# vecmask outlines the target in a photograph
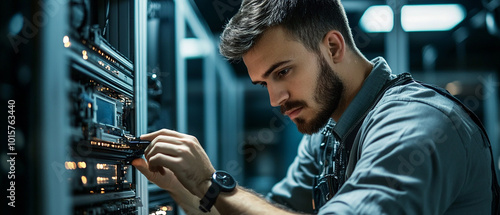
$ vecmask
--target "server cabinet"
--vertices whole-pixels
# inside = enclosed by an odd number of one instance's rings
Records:
[[[2,10],[6,16],[2,18],[2,30],[10,30],[2,42],[3,61],[9,74],[0,84],[3,93],[2,102],[12,107],[12,123],[2,123],[2,128],[11,130],[12,150],[6,147],[2,151],[2,159],[6,155],[16,161],[12,166],[19,169],[6,184],[2,178],[2,187],[12,182],[12,206],[8,206],[7,214],[149,214],[147,180],[130,165],[131,160],[141,156],[142,151],[128,141],[146,132],[147,124],[146,39],[147,1],[135,0],[46,0],[8,2]]]
[[[146,22],[147,2],[136,0],[110,0],[106,1],[90,0],[71,0],[67,6],[69,20],[67,33],[62,40],[68,62],[69,90],[69,138],[68,155],[63,165],[67,173],[67,179],[72,214],[147,214],[147,180],[130,165],[132,160],[141,156],[141,150],[134,149],[129,142],[146,131],[147,114],[146,109],[146,51],[144,26]]]

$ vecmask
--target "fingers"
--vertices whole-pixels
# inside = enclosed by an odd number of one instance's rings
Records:
[[[175,170],[180,167],[179,166],[178,164],[180,160],[181,159],[164,154],[158,153],[153,155],[148,159],[149,165],[149,170],[153,172],[158,171],[164,170],[164,168],[170,169],[175,172]]]
[[[152,173],[149,169],[149,167],[145,160],[141,158],[137,158],[132,161],[132,165],[137,168],[140,172],[148,178],[152,175]]]
[[[140,138],[142,140],[147,140],[151,141],[155,139],[156,137],[161,135],[168,136],[176,137],[180,138],[184,136],[184,134],[172,130],[166,129],[162,129],[151,133],[141,135]]]
[[[173,145],[181,145],[183,140],[177,137],[167,136],[157,136],[155,139],[154,138],[145,150],[144,153],[146,155],[150,154],[153,149],[159,150],[160,147],[167,147],[168,144]],[[172,150],[172,147],[168,148],[165,149],[169,150],[168,149]],[[167,153],[165,154],[169,154],[171,153]]]
[[[138,159],[134,159],[131,164],[138,169],[139,169],[143,168],[142,169],[146,168],[146,170],[148,165],[145,160],[141,158],[136,158]]]
[[[163,142],[159,142],[155,144],[147,151],[145,151],[145,159],[150,162],[151,156],[158,154],[163,154],[174,157],[180,157],[188,155],[186,154],[191,154],[189,150],[189,147],[184,145],[179,145],[168,143]]]
[[[137,158],[139,159],[134,159],[131,164],[135,167],[144,175],[149,179],[154,175],[154,172],[158,172],[162,175],[166,175],[164,174],[166,173],[164,168],[158,168],[153,171],[150,170],[149,167],[148,163],[143,159],[141,158]]]
[[[145,150],[145,154],[149,154],[152,149],[153,148],[158,144],[162,143],[166,143],[178,145],[184,145],[190,148],[195,147],[199,147],[200,145],[196,137],[171,130],[166,129],[162,129],[148,134],[141,135],[140,139],[143,140],[147,140],[151,141],[151,142]],[[172,154],[170,155],[175,155],[180,153],[175,153],[177,154]]]
[[[166,169],[163,167],[156,167],[154,172],[149,170],[150,166],[144,159],[140,158],[139,158],[132,161],[132,165],[138,169],[148,180],[154,183],[163,189],[167,190],[171,190],[172,188],[171,184],[173,180],[174,176],[172,172],[170,170]]]
[[[152,173],[154,178],[159,175],[154,172],[165,170],[169,174],[175,175],[176,180],[177,180],[192,193],[196,193],[197,185],[203,181],[209,179],[211,175],[215,170],[210,161],[203,148],[196,137],[170,130],[163,129],[158,131],[143,135],[140,138],[144,140],[148,140],[152,142],[145,150],[144,154],[148,165],[146,167],[143,163],[138,163],[138,167],[142,168],[141,172],[148,172],[144,175]]]

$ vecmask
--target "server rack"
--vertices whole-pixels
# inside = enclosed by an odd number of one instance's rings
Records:
[[[167,4],[171,13],[173,52],[169,54],[173,66],[168,68],[173,86],[167,86],[174,91],[168,101],[174,126],[169,128],[192,134],[188,126],[188,84],[192,84],[186,67],[187,59],[203,59],[203,64],[195,70],[202,70],[203,89],[201,105],[205,108],[203,123],[199,128],[205,137],[201,141],[217,168],[227,169],[227,161],[241,161],[240,157],[228,158],[223,155],[235,153],[218,153],[218,150],[237,151],[241,120],[240,101],[241,91],[229,65],[219,56],[215,45],[217,40],[200,19],[193,2],[188,0],[160,0],[154,1],[132,0],[22,0],[4,3],[1,32],[7,32],[7,37],[0,40],[2,58],[8,72],[0,82],[0,99],[7,109],[11,106],[15,111],[15,143],[13,152],[6,146],[2,147],[1,158],[7,160],[15,154],[15,186],[16,208],[8,208],[7,214],[149,214],[155,212],[177,214],[175,205],[165,192],[150,183],[130,165],[130,160],[141,154],[129,147],[127,140],[148,131],[147,119],[148,61],[147,39],[148,14],[152,9],[151,3]],[[197,39],[206,49],[196,48],[197,56],[186,54],[191,39]],[[8,161],[0,166],[6,174],[2,176],[2,188],[9,189],[9,171]],[[6,119],[10,113],[2,110],[1,116]],[[1,122],[2,130],[8,130],[7,123]],[[1,137],[7,140],[6,132],[2,132]],[[229,108],[222,111],[218,107]]]
[[[146,78],[147,61],[146,31],[147,1],[131,0],[110,0],[106,1],[90,0],[71,0],[67,4],[69,21],[66,33],[62,40],[63,51],[68,63],[69,101],[69,146],[64,163],[65,179],[68,183],[70,214],[148,214],[147,180],[130,165],[131,160],[140,156],[141,152],[132,148],[129,142],[135,137],[146,132],[147,111]]]
[[[146,132],[147,126],[146,42],[147,1],[133,0],[110,0],[106,1],[90,0],[45,0],[41,1],[22,1],[7,3],[5,12],[6,18],[2,18],[2,29],[12,29],[2,41],[2,53],[9,62],[5,62],[10,73],[0,84],[4,88],[8,88],[10,92],[2,96],[2,102],[12,103],[12,151],[3,146],[2,155],[12,156],[18,170],[12,178],[13,190],[13,204],[6,210],[7,214],[149,214],[147,180],[130,165],[131,160],[141,155],[140,150],[132,148],[129,139]],[[6,185],[2,178],[2,188]]]

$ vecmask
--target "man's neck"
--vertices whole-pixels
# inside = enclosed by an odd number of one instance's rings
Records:
[[[343,71],[344,77],[343,76],[344,86],[344,93],[342,98],[336,111],[333,113],[332,118],[337,122],[345,111],[351,102],[357,94],[361,88],[365,80],[371,72],[373,68],[373,64],[364,57],[363,56],[359,56],[350,51],[348,51],[345,59],[339,67],[340,70]]]

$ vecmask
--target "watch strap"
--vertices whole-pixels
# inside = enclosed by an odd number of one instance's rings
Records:
[[[210,211],[216,200],[220,192],[220,188],[219,187],[216,183],[212,181],[212,183],[208,190],[204,196],[200,201],[200,204],[199,209],[204,212],[210,212]]]

